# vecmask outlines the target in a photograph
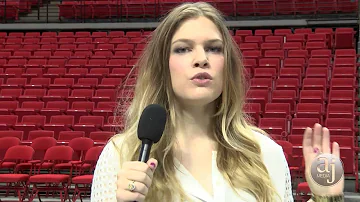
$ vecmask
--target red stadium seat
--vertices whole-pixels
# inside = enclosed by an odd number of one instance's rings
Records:
[[[65,112],[69,107],[69,102],[67,101],[49,101],[48,103],[47,101],[46,107],[40,110],[40,114],[43,115],[45,115],[47,118],[46,122],[49,123],[50,121],[50,117],[57,115],[61,115],[65,114]]]
[[[305,78],[303,79],[302,90],[323,90],[323,91],[327,90],[328,85],[327,83],[327,79],[325,78]]]
[[[258,124],[260,117],[262,117],[263,113],[262,109],[261,111],[261,107],[260,103],[246,103],[244,106],[243,111],[250,116],[254,124]]]
[[[315,118],[319,119],[319,123],[322,124],[324,119],[325,111],[324,107],[322,103],[298,103],[296,106],[295,117],[298,118]]]
[[[109,116],[107,120],[107,123],[103,125],[102,130],[105,131],[115,132],[119,131],[123,129],[124,125],[123,117],[119,116]]]
[[[259,127],[264,130],[268,132],[270,134],[280,135],[284,137],[286,137],[288,133],[289,128],[288,130],[289,123],[288,125],[288,120],[284,118],[261,118],[259,121]]]
[[[315,118],[294,118],[293,120],[292,118],[291,129],[291,136],[294,135],[303,135],[306,128],[308,127],[313,128],[314,124],[317,123],[321,124],[320,123],[319,119]]]
[[[265,109],[265,105],[269,100],[269,95],[270,91],[268,90],[249,90],[247,93],[246,98],[247,102],[252,103],[259,103],[261,106],[261,110],[264,111]]]
[[[100,116],[107,117],[112,115],[116,108],[118,104],[119,103],[113,102],[98,102],[96,106],[97,107],[93,109],[92,114],[95,116]]]
[[[8,149],[3,160],[0,165],[0,167],[4,168],[4,166],[9,168],[10,167],[5,165],[14,165],[12,169],[14,172],[4,174],[0,174],[0,182],[8,184],[8,186],[4,186],[0,187],[0,189],[9,191],[10,190],[14,190],[19,193],[18,198],[21,202],[24,200],[29,190],[27,183],[28,179],[30,178],[30,174],[24,174],[20,173],[24,170],[18,169],[15,170],[15,167],[18,168],[23,164],[33,159],[34,151],[33,147],[22,145],[18,145],[12,147]]]
[[[35,131],[30,131],[28,135],[28,140],[33,141],[36,139],[45,137],[49,137],[54,138],[54,131],[44,130],[33,130]]]
[[[355,136],[358,132],[358,127],[353,118],[327,118],[325,122],[325,127],[327,127],[332,135],[347,136]]]
[[[27,140],[29,132],[32,131],[42,129],[45,124],[46,120],[46,118],[45,116],[35,115],[26,115],[22,117],[22,121],[21,122],[14,125],[14,129],[20,131],[24,131],[24,139]]]
[[[64,174],[55,174],[54,169],[50,169],[51,171],[45,174],[40,174],[40,170],[44,169],[55,168],[63,163],[67,163],[72,160],[73,154],[74,152],[72,148],[68,146],[55,146],[49,148],[46,152],[43,161],[40,163],[35,164],[35,168],[34,169],[36,174],[31,176],[28,181],[28,182],[33,188],[28,201],[31,201],[37,196],[39,192],[48,191],[59,191],[65,193],[61,197],[61,201],[66,201],[68,194],[68,189],[71,181],[70,179],[72,172],[70,175]],[[44,184],[47,184],[47,186],[40,186]]]
[[[74,124],[74,116],[70,115],[54,115],[56,116],[51,116],[50,122],[44,125],[44,130],[47,130],[54,131],[54,135],[55,139],[58,139],[59,132],[62,131],[70,131]]]
[[[80,173],[80,175],[77,175],[72,178],[72,182],[75,186],[74,194],[73,198],[74,202],[78,198],[80,197],[81,201],[82,199],[81,193],[87,192],[91,190],[90,186],[91,187],[93,176],[92,174],[82,174],[88,172],[93,173],[94,169],[95,169],[96,163],[103,149],[103,146],[97,146],[89,149],[86,153],[85,157],[81,163],[76,165],[76,169],[77,173]]]
[[[359,114],[354,110],[355,108],[355,104],[347,104],[335,103],[329,103],[327,106],[327,108],[326,113],[327,111],[326,117],[329,118],[346,118],[353,119]]]
[[[73,126],[73,129],[76,131],[85,131],[86,138],[87,137],[89,137],[90,132],[97,131],[101,130],[104,124],[104,117],[102,116],[81,116],[78,123]]]
[[[71,103],[72,107],[69,109],[67,109],[65,113],[68,115],[73,115],[74,117],[74,122],[77,124],[81,116],[87,116],[87,115],[92,113],[93,109],[95,108],[95,104],[94,102],[82,101],[75,101]]]
[[[4,157],[8,149],[12,147],[20,144],[20,139],[17,137],[3,137],[1,138],[0,139],[0,158],[1,160],[5,158]]]
[[[19,102],[17,101],[0,101],[0,115],[11,115],[19,106]]]
[[[101,131],[94,131],[96,132],[91,132],[89,136],[90,138],[96,142],[107,142],[111,137],[115,135],[115,132]]]
[[[299,95],[299,91],[300,87],[301,87],[300,82],[298,78],[278,78],[275,82],[275,89],[278,90],[295,90],[297,96]]]
[[[0,138],[7,137],[15,137],[22,141],[23,139],[23,131],[5,130],[7,131],[0,131]]]
[[[87,137],[76,137],[78,138],[71,139],[68,144],[74,151],[74,154],[72,160],[75,161],[83,161],[86,153],[88,150],[94,146],[94,141],[91,139]]]
[[[291,119],[290,103],[267,103],[265,106],[265,111],[263,117],[266,118],[284,118]]]
[[[271,96],[271,102],[274,103],[288,103],[290,104],[290,108],[291,112],[294,112],[296,103],[298,99],[295,90],[273,90]]]
[[[255,89],[262,90],[271,90],[273,86],[273,80],[270,78],[254,78],[250,80],[250,89],[252,89],[257,90]]]

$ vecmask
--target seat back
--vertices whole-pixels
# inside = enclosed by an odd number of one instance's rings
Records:
[[[4,138],[0,138],[0,160],[2,160],[4,158],[5,154],[9,148],[11,148],[13,146],[19,145],[20,143],[20,139],[16,137],[2,137]]]
[[[44,158],[44,156],[47,150],[48,149],[54,146],[56,146],[57,142],[55,138],[51,137],[38,137],[32,141],[31,146],[35,151],[35,153],[33,159],[36,160],[43,160]]]
[[[90,148],[94,146],[94,142],[92,139],[85,137],[80,137],[70,140],[70,141],[68,145],[74,150],[74,153],[73,160],[83,160],[84,157],[86,153]]]
[[[6,152],[4,157],[4,161],[12,161],[18,163],[25,162],[29,161],[33,159],[34,151],[34,150],[31,146],[21,145],[17,145],[9,148]]]

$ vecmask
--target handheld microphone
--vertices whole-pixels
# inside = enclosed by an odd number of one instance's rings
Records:
[[[141,115],[138,126],[138,137],[142,142],[142,144],[139,157],[139,161],[143,162],[147,162],[149,158],[151,147],[153,143],[157,143],[161,138],[165,127],[167,114],[166,116],[166,110],[161,106],[157,104],[151,104],[144,109]]]

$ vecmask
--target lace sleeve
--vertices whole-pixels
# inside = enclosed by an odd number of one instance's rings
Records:
[[[118,152],[115,147],[113,142],[109,142],[104,148],[98,160],[94,173],[91,190],[91,202],[117,202],[116,196],[117,186],[116,182],[117,180],[117,174],[120,169],[120,157]]]
[[[286,160],[286,158],[284,158],[285,172],[285,191],[284,202],[292,202],[294,201],[293,196],[291,181],[290,168],[289,170],[288,164]]]

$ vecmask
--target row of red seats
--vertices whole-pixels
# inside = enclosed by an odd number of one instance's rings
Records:
[[[290,67],[286,68],[280,68],[280,71],[277,72],[275,68],[247,68],[244,70],[247,77],[252,78],[274,78],[285,79],[287,78],[292,79],[296,79],[300,80],[303,78],[323,78],[327,79],[342,78],[347,78],[351,79],[357,76],[357,69],[354,67],[341,67],[335,68],[330,71],[329,69],[323,67],[315,68],[317,67],[311,68],[307,68],[306,70],[303,68],[298,66],[293,68]]]
[[[331,58],[327,57],[321,53],[315,57],[307,58],[305,54],[301,55],[300,53],[296,53],[296,55],[282,59],[283,58],[275,57],[274,53],[272,57],[263,57],[260,51],[244,51],[244,58],[245,67],[256,68],[256,67],[261,68],[271,68],[268,66],[272,66],[278,70],[281,68],[292,67],[298,67],[304,70],[308,68],[312,68],[321,67],[329,69],[332,69],[346,67],[351,67],[355,68],[358,64],[356,58],[357,57],[339,57]],[[294,54],[293,52],[289,54]]]
[[[338,111],[333,105],[329,105],[328,110],[324,116],[319,109],[320,114],[315,114],[317,111],[310,109],[302,109],[305,111],[296,111],[292,114],[290,111],[290,104],[286,103],[267,103],[263,114],[261,114],[261,110],[257,111],[253,108],[246,110],[253,119],[255,124],[269,133],[276,139],[287,139],[291,135],[303,135],[305,127],[310,127],[317,123],[319,123],[329,128],[329,129],[333,135],[346,136],[356,136],[358,133],[357,119],[355,119],[356,113],[353,109],[348,108],[355,105],[348,104],[344,105],[347,109],[342,109]],[[340,116],[344,115],[344,117]],[[297,118],[302,117],[304,118]]]
[[[37,45],[46,44],[62,44],[67,43],[85,45],[80,43],[86,43],[90,45],[90,47],[99,43],[122,44],[127,44],[127,46],[134,46],[134,43],[138,43],[143,44],[146,40],[146,38],[152,31],[131,31],[127,32],[121,31],[113,31],[109,32],[74,32],[58,32],[60,33],[52,32],[29,32],[25,33],[19,32],[11,32],[7,34],[5,31],[0,33],[0,43],[12,43],[16,42],[17,49],[21,47],[21,42],[26,47],[33,45],[37,41]],[[295,30],[289,29],[275,29],[274,31],[269,29],[245,30],[229,30],[238,44],[245,42],[252,42],[255,40],[256,42],[279,43],[282,45],[285,42],[310,42],[325,41],[325,46],[329,48],[355,48],[355,41],[354,37],[356,33],[353,28],[336,28],[335,31],[331,28],[317,28],[313,30],[310,28],[300,28]],[[15,46],[15,44],[11,44],[11,46]]]
[[[34,115],[38,114],[43,115],[49,117],[45,122],[50,122],[50,117],[54,115],[61,115],[70,109],[74,111],[76,110],[80,112],[84,111],[96,116],[105,116],[111,115],[114,111],[118,104],[117,102],[99,102],[96,104],[93,102],[87,101],[89,102],[76,101],[71,103],[67,101],[50,101],[46,103],[41,101],[25,101],[21,103],[17,101],[0,101],[0,115],[17,115],[21,120],[23,115]]]
[[[77,38],[66,37],[62,38],[54,38],[56,37],[50,38],[51,37],[45,38],[15,38],[11,37],[9,38],[0,38],[0,43],[5,45],[8,44],[38,44],[36,43],[43,44],[71,44],[92,43],[96,44],[107,43],[118,44],[123,43],[134,44],[145,43],[147,40],[147,38],[140,37],[130,38]]]
[[[266,68],[264,66],[256,67],[252,68],[251,66],[246,68],[244,71],[248,78],[282,78],[280,79],[291,78],[298,79],[299,81],[305,78],[325,78],[327,81],[336,78],[347,78],[351,79],[357,76],[357,70],[355,66],[351,67],[346,67],[336,66],[332,69],[327,66],[307,67],[296,64],[286,66],[277,69],[273,64]]]
[[[74,51],[70,49],[58,49],[54,52],[47,50],[42,50],[31,52],[33,51],[0,51],[0,58],[9,60],[14,59],[22,60],[18,64],[24,63],[29,61],[23,59],[33,59],[32,63],[36,64],[36,62],[41,62],[47,60],[33,60],[36,59],[48,58],[53,59],[62,58],[79,59],[83,58],[98,59],[103,59],[101,60],[92,60],[95,61],[104,61],[104,59],[128,59],[124,62],[130,61],[133,63],[137,62],[131,59],[138,59],[141,55],[142,51],[140,50],[136,51],[135,53],[131,51],[114,51],[110,49],[102,49],[93,51],[89,50],[83,51]],[[2,60],[2,64],[6,64],[6,60]],[[105,64],[108,62],[105,60]]]
[[[52,32],[0,32],[0,38],[54,38],[52,37],[59,38],[133,38],[146,37],[150,35],[152,31],[145,31],[141,30],[137,31],[120,31],[108,31],[107,32],[101,31],[92,32],[86,31],[68,32],[70,31]],[[272,29],[257,29],[253,30],[235,29],[236,30],[229,29],[230,34],[236,36],[241,36],[243,40],[245,36],[260,36],[264,37],[269,36],[285,36],[295,34],[303,34],[306,38],[308,34],[326,34],[327,38],[333,39],[337,34],[344,33],[354,34],[356,33],[353,28],[344,27],[342,28],[313,28],[315,29],[310,28],[278,29],[270,30]]]
[[[117,97],[121,98],[122,94],[126,94],[127,95],[132,96],[133,94],[132,90],[126,91],[122,93],[118,93],[113,89],[99,89],[95,90],[91,89],[76,89],[72,90],[67,87],[64,84],[63,88],[55,89],[44,90],[40,89],[28,89],[24,91],[29,93],[30,95],[23,95],[23,89],[2,89],[0,93],[0,101],[42,101],[46,102],[53,101],[68,101],[72,102],[77,101],[91,101],[96,103],[103,101],[115,101]]]
[[[251,90],[295,90],[297,96],[301,95],[301,92],[305,92],[311,90],[324,91],[326,95],[329,91],[336,90],[356,90],[357,87],[356,78],[331,78],[329,82],[327,78],[319,77],[315,78],[311,77],[306,77],[302,80],[295,78],[279,78],[275,80],[271,78],[251,78],[249,84]]]
[[[19,14],[24,14],[31,13],[31,10],[32,6],[37,6],[42,7],[43,5],[42,1],[30,0],[2,0],[4,1],[0,2],[0,19],[13,19],[18,20]]]
[[[68,145],[57,145],[58,142],[53,138],[45,137],[35,139],[31,146],[24,145],[20,145],[20,140],[14,137],[0,138],[1,145],[7,145],[5,156],[0,163],[0,167],[7,168],[8,172],[0,175],[0,182],[9,184],[12,186],[1,187],[2,190],[12,190],[14,189],[19,191],[18,197],[20,202],[28,198],[31,202],[40,192],[44,192],[55,191],[60,191],[60,197],[63,202],[69,197],[69,190],[74,191],[73,199],[80,197],[82,192],[87,191],[92,181],[92,174],[96,165],[97,160],[102,152],[103,146],[95,146],[93,140],[86,138],[76,138],[70,141]],[[60,174],[65,172],[69,174]],[[40,185],[46,184],[45,187]],[[72,188],[73,184],[76,187]],[[6,196],[9,195],[7,191]],[[46,170],[44,174],[43,170]],[[84,189],[84,184],[86,188]]]
[[[303,58],[307,59],[312,58],[330,58],[328,59],[332,60],[335,58],[352,58],[356,59],[358,56],[355,50],[353,49],[336,49],[333,54],[333,51],[329,49],[317,49],[313,50],[309,53],[307,50],[301,49],[287,49],[289,50],[285,52],[284,58]],[[262,51],[271,49],[272,50],[279,50],[274,48],[267,46],[269,47],[261,47]],[[242,49],[245,51],[247,50]]]
[[[92,43],[84,43],[76,44],[76,42],[73,44],[59,44],[55,43],[37,44],[5,44],[7,45],[0,44],[0,48],[2,48],[2,52],[6,52],[23,51],[51,51],[53,52],[59,49],[61,51],[97,51],[101,50],[124,51],[128,51],[135,52],[140,51],[144,49],[145,44],[130,44],[122,40],[122,38],[116,38],[108,43],[101,44],[101,43],[96,44]]]
[[[106,54],[111,54],[111,51],[107,52],[103,51],[98,52],[103,56],[94,56],[89,59],[86,56],[92,52],[86,51],[76,52],[77,56],[72,56],[72,51],[55,51],[54,56],[50,56],[49,59],[44,58],[28,59],[22,57],[24,56],[15,56],[17,59],[10,57],[10,59],[0,58],[0,67],[6,71],[9,68],[17,71],[24,72],[25,69],[17,70],[18,67],[32,68],[36,67],[38,68],[42,67],[46,68],[55,67],[62,67],[69,68],[84,67],[90,70],[93,68],[103,68],[105,67],[114,69],[121,68],[117,71],[121,71],[129,73],[131,68],[136,64],[137,60],[136,58],[129,59],[125,59],[126,55],[122,53],[118,56],[114,56],[114,58],[107,58]],[[264,52],[257,50],[248,50],[243,52],[244,62],[245,67],[252,68],[263,65],[263,67],[268,67],[269,65],[278,67],[278,68],[287,66],[292,67],[298,66],[305,70],[307,66],[320,67],[345,67],[351,67],[355,68],[358,64],[356,58],[358,57],[345,54],[339,57],[335,57],[333,62],[328,56],[326,52],[320,51],[315,52],[316,56],[309,58],[306,57],[307,53],[300,50],[296,51],[290,51],[287,53],[288,57],[285,57],[285,50],[268,50]],[[43,57],[45,54],[41,53]]]
[[[283,49],[278,49],[258,50],[254,49],[242,51],[242,54],[245,59],[249,59],[254,58],[256,59],[264,57],[271,58],[277,57],[275,58],[285,59],[288,55],[289,51],[294,50],[301,51],[305,53],[307,55],[311,55],[312,51],[317,50],[325,50],[324,44],[322,43],[315,42],[311,42],[311,45],[305,47],[305,49],[301,48],[298,43],[294,42],[289,42],[288,45],[284,46]],[[355,57],[354,60],[356,59]]]
[[[62,131],[84,131],[86,137],[89,137],[90,132],[97,131],[114,131],[123,128],[122,117],[118,116],[108,116],[105,122],[105,117],[101,116],[91,116],[87,115],[83,116],[79,113],[77,114],[77,110],[68,110],[70,114],[70,111],[77,115],[55,115],[50,117],[50,122],[46,123],[46,116],[38,115],[26,115],[22,117],[22,122],[18,122],[18,115],[0,115],[0,130],[17,130],[24,131],[24,140],[28,139],[28,135],[29,131],[36,130],[47,130],[54,131],[54,135],[55,139],[58,139],[59,133]],[[75,117],[78,117],[78,122],[75,122]]]
[[[148,38],[135,37],[137,38],[101,38],[81,37],[77,38],[73,37],[42,37],[34,38],[9,37],[5,38],[0,38],[0,44],[7,45],[14,45],[12,44],[24,45],[41,44],[39,45],[48,44],[56,44],[60,45],[67,44],[74,44],[72,45],[84,44],[84,43],[97,45],[98,44],[130,44],[134,46],[134,44],[143,44],[142,47],[144,47],[144,42],[145,44]],[[234,35],[233,38],[239,45],[243,43],[256,43],[260,45],[265,42],[272,42],[280,43],[281,47],[285,42],[300,42],[301,45],[304,45],[308,42],[324,42],[326,46],[330,48],[333,46],[332,41],[333,43],[332,33],[313,33],[307,34],[303,33],[297,34],[293,34],[291,33],[284,36],[281,35],[279,36],[267,35],[245,35],[245,32],[244,35]],[[348,44],[349,48],[352,48],[352,44]],[[353,34],[351,31],[349,34]]]
[[[43,131],[39,130],[37,131],[31,131],[32,136],[33,134],[33,139],[25,140],[20,139],[21,131],[8,131],[8,133],[5,131],[0,131],[0,134],[5,136],[0,136],[0,143],[3,143],[0,146],[0,164],[5,162],[1,162],[4,158],[7,150],[14,146],[21,145],[26,145],[30,146],[35,150],[35,154],[32,160],[39,161],[44,160],[44,155],[49,148],[55,146],[69,146],[74,150],[74,154],[72,158],[73,161],[79,161],[84,160],[87,151],[95,146],[103,146],[105,142],[97,142],[92,139],[88,137],[75,137],[77,135],[81,134],[81,131],[74,131],[62,133],[65,138],[66,135],[75,136],[72,139],[64,141],[63,140],[55,139],[51,135],[51,131]],[[113,132],[103,132],[101,133],[109,135],[112,134],[116,134]],[[15,164],[10,165],[6,165],[10,168]],[[93,134],[101,134],[98,132],[93,132]],[[3,167],[0,166],[0,168],[5,168]],[[15,165],[18,167],[20,165]]]
[[[317,14],[323,14],[343,12],[348,13],[357,13],[357,1],[351,2],[340,0],[329,2],[326,0],[290,0],[265,0],[204,0],[212,4],[227,16],[249,16],[258,15],[262,16],[275,15]],[[132,1],[128,2],[116,1],[64,1],[59,5],[59,17],[80,19],[87,18],[103,18],[122,17],[129,18],[134,17],[138,18],[157,17],[164,15],[171,9],[179,4],[188,1],[178,0],[176,1]]]
[[[135,44],[123,43],[119,40],[114,40],[113,44],[109,43],[104,43],[94,44],[90,43],[70,44],[46,44],[40,45],[42,44],[23,44],[25,45],[18,44],[14,44],[0,45],[2,49],[2,52],[11,52],[13,55],[15,51],[30,51],[34,53],[36,51],[49,51],[53,52],[57,50],[60,51],[92,51],[92,52],[104,50],[119,51],[127,51],[132,52],[132,54],[143,50],[146,44]]]
[[[310,42],[315,42],[319,40],[320,37],[323,42],[324,37],[323,35],[324,33],[326,37],[325,41],[326,45],[325,46],[329,48],[342,49],[351,48],[355,48],[355,42],[356,44],[355,35],[356,33],[353,28],[347,28],[336,28],[335,30],[331,28],[317,28],[313,29],[309,28],[300,28],[292,30],[293,29],[275,29],[274,31],[267,29],[256,29],[255,31],[249,30],[235,30],[233,33],[235,41],[239,44],[245,42],[245,38],[249,36],[261,36],[264,42],[273,43],[273,42],[282,44],[285,42],[299,42],[303,43],[307,41],[310,34]]]
[[[123,69],[117,71],[129,72],[136,63],[138,59],[124,59],[123,56],[119,56],[119,58],[114,58],[108,59],[105,57],[86,58],[86,52],[80,52],[79,55],[74,58],[71,57],[72,52],[57,51],[59,52],[55,52],[56,56],[52,56],[48,59],[43,58],[37,59],[29,59],[24,58],[20,59],[10,59],[0,58],[0,66],[2,70],[5,69],[5,72],[9,70],[6,69],[12,69],[11,72],[17,71],[24,72],[27,68],[40,67],[52,69],[55,67],[67,68],[78,67],[84,67],[89,69],[91,72],[93,67],[95,69],[101,68],[105,68],[103,67],[114,69]],[[16,70],[20,68],[22,70]]]
[[[50,123],[52,116],[66,115],[70,115],[74,116],[74,122],[78,123],[81,116],[103,116],[104,120],[108,120],[106,124],[114,123],[114,119],[113,115],[115,110],[120,117],[124,112],[127,109],[128,105],[124,104],[119,104],[115,102],[100,102],[96,104],[93,102],[83,102],[79,101],[71,103],[64,101],[50,101],[46,103],[39,101],[28,101],[21,103],[21,107],[19,106],[17,101],[2,101],[0,104],[0,115],[14,115],[18,117],[16,118],[12,116],[12,120],[23,120],[23,116],[27,116],[26,120],[31,122],[31,116],[40,115],[45,117],[45,123]],[[115,120],[119,125],[123,125],[121,118],[117,118],[121,120]]]
[[[356,90],[358,86],[356,78],[333,78],[328,81],[328,79],[323,77],[319,77],[315,78],[311,77],[306,77],[300,81],[298,78],[279,78],[275,80],[271,78],[259,78],[255,77],[250,79],[249,83],[250,89],[257,90],[255,89],[262,90],[270,90],[274,89],[281,90],[295,90],[297,95],[299,95],[300,90],[320,90],[324,91],[335,90]]]
[[[32,116],[37,115],[41,115],[41,122],[45,116],[44,122],[49,123],[51,116],[58,115],[74,115],[74,122],[77,123],[79,122],[80,116],[87,116],[85,115],[94,116],[103,116],[106,118],[113,115],[117,104],[114,102],[99,102],[97,105],[93,102],[86,102],[78,101],[70,103],[65,101],[61,102],[57,102],[55,101],[46,103],[48,104],[44,108],[45,102],[34,102],[28,101],[21,104],[21,108],[14,104],[18,104],[17,101],[9,101],[2,103],[1,101],[0,107],[1,115],[11,115],[13,114],[17,116],[17,120],[22,120],[24,123],[24,116],[27,116],[26,121],[29,122],[36,120],[31,120]],[[61,106],[54,106],[54,104],[58,104]],[[11,107],[7,109],[3,107]]]
[[[127,72],[126,68],[113,68],[112,71],[110,67],[100,68],[90,68],[90,72],[87,68],[78,68],[74,67],[67,70],[66,68],[51,68],[47,69],[41,68],[29,68],[25,69],[23,68],[6,68],[5,70],[0,68],[0,83],[7,83],[8,78],[27,78],[27,82],[30,83],[32,79],[37,78],[36,81],[37,85],[46,85],[48,82],[47,78],[51,79],[50,83],[54,83],[56,78],[60,82],[59,78],[66,77],[61,81],[67,80],[67,83],[71,83],[68,85],[83,84],[91,84],[87,82],[93,83],[94,81],[83,80],[82,79],[83,83],[78,83],[80,78],[85,78],[89,79],[93,78],[97,79],[100,84],[105,77],[108,83],[114,78],[121,79],[128,75],[123,72]],[[12,80],[13,84],[18,83],[16,80]],[[107,88],[105,85],[99,88]],[[31,88],[31,86],[26,86],[26,88]],[[132,78],[128,80],[132,82]],[[77,86],[77,88],[81,88],[81,86]],[[39,87],[34,86],[35,89]],[[103,84],[108,85],[104,83]]]
[[[308,118],[313,120],[317,119],[318,123],[323,124],[327,118],[345,118],[357,120],[357,115],[360,114],[356,111],[356,105],[353,103],[331,103],[327,104],[315,103],[300,103],[296,104],[295,108],[296,109],[292,110],[289,103],[266,103],[263,110],[260,103],[247,103],[244,108],[244,111],[252,117],[256,124],[259,123],[260,118],[286,118],[290,120],[296,118]],[[312,122],[307,125],[310,126]]]
[[[7,59],[23,59],[58,58],[62,57],[71,58],[91,58],[95,59],[112,58],[136,59],[140,57],[144,46],[137,45],[136,48],[127,46],[128,44],[123,45],[119,44],[116,49],[113,44],[99,44],[95,49],[95,45],[87,44],[81,44],[77,45],[73,44],[66,44],[58,45],[55,44],[51,45],[44,45],[40,47],[40,45],[30,45],[25,47],[25,44],[21,49],[20,45],[6,45],[0,52],[0,58]],[[302,47],[301,42],[288,42],[281,45],[278,43],[270,43],[264,42],[260,46],[256,43],[243,43],[239,45],[240,49],[245,53],[245,57],[248,51],[262,53],[263,56],[267,52],[272,52],[269,50],[283,51],[286,56],[283,57],[299,57],[296,55],[300,55],[303,57],[333,57],[333,51],[323,46],[323,43],[319,44],[317,42],[308,44]],[[354,49],[337,49],[335,52],[335,57],[355,57],[357,56]]]
[[[7,137],[14,137],[19,138],[22,142],[24,144],[30,144],[36,139],[42,137],[49,137],[56,138],[55,135],[54,131],[44,130],[32,130],[28,131],[10,130],[6,130],[4,131],[0,131],[0,138]],[[107,131],[93,131],[88,134],[88,138],[92,139],[97,145],[104,145],[111,137],[115,135],[115,132]],[[86,137],[87,134],[83,131],[60,131],[56,140],[61,144],[66,143],[72,140],[73,139],[82,137]],[[24,135],[24,132],[28,132],[28,133]],[[0,160],[2,158],[1,154],[0,156]]]
[[[1,77],[0,80],[0,89],[13,89],[20,88],[29,89],[22,94],[28,96],[35,95],[39,95],[46,94],[46,91],[42,91],[42,90],[68,87],[72,89],[114,89],[118,87],[118,86],[122,84],[122,78],[102,78],[100,82],[98,78],[81,78],[87,75],[87,72],[72,71],[70,70],[75,70],[79,69],[82,70],[81,68],[73,69],[69,69],[68,73],[64,75],[64,78],[55,78],[52,83],[50,78],[40,78],[34,77],[29,80],[26,78],[7,78],[5,83]],[[38,90],[28,90],[30,89],[40,89]],[[40,76],[43,74],[38,74],[36,75]],[[134,81],[128,81],[131,82],[136,82]],[[134,78],[128,79],[130,80]]]
[[[356,66],[358,66],[357,57],[339,57],[331,58],[327,57],[321,53],[316,57],[307,58],[305,54],[301,54],[300,51],[295,54],[297,56],[285,57],[285,51],[279,50],[265,51],[264,56],[261,51],[255,50],[248,50],[243,52],[244,61],[245,65],[258,65],[261,61],[265,64],[268,62],[274,63],[278,63],[282,62],[292,64],[294,64],[289,66],[296,66],[306,68],[309,64],[315,67],[333,67],[334,70],[337,67],[352,67],[355,69]],[[294,52],[290,53],[294,55]],[[284,66],[286,65],[282,65],[282,67]]]
[[[22,65],[21,62],[15,64],[16,59],[12,61],[12,63],[3,64],[0,69],[0,74],[1,78],[5,79],[10,78],[21,78],[19,77],[29,78],[29,79],[37,76],[47,78],[53,78],[54,74],[58,74],[58,77],[62,77],[66,74],[79,74],[87,77],[88,78],[98,78],[100,82],[104,77],[119,78],[123,78],[130,73],[131,69],[129,68],[122,68],[123,63],[116,64],[114,63],[125,61],[121,59],[106,60],[100,61],[95,61],[91,64],[86,64],[86,59],[84,64],[84,60],[74,60],[73,64],[69,64],[65,65],[66,59],[49,59],[49,61],[45,60],[37,60],[38,63],[33,63]],[[41,64],[40,61],[45,62]]]
[[[100,59],[92,61],[102,61],[110,59],[127,59],[128,62],[135,63],[136,61],[141,55],[143,49],[127,50],[123,50],[127,47],[122,46],[120,50],[116,48],[115,50],[113,44],[101,44],[105,46],[98,49],[92,49],[88,46],[86,47],[76,48],[76,45],[61,45],[58,49],[56,45],[50,49],[45,48],[43,49],[32,49],[35,47],[29,47],[29,49],[3,49],[0,53],[1,64],[6,64],[12,59],[18,59],[24,61],[18,63],[30,62],[24,59],[32,60],[32,63],[36,64],[37,63],[46,64],[45,60],[39,60],[42,59],[57,59],[61,58],[78,59]],[[306,58],[310,57],[317,58],[319,57],[328,58],[348,57],[356,59],[357,55],[354,49],[337,49],[334,55],[332,50],[319,47],[301,47],[300,43],[294,42],[288,42],[282,47],[277,43],[262,43],[261,48],[255,43],[249,43],[239,44],[245,58],[256,56],[261,57],[269,57],[269,55],[273,51],[281,53],[281,58],[291,57],[292,58],[301,57]]]
[[[54,38],[52,37],[59,38],[131,38],[146,37],[151,34],[152,31],[145,31],[141,30],[137,31],[116,31],[115,30],[111,31],[104,32],[104,31],[95,32],[83,31],[71,32],[67,31],[55,32],[33,32],[29,31],[25,32],[0,32],[0,38]]]
[[[252,35],[241,37],[245,40],[239,42],[246,43],[256,43],[259,45],[262,43],[266,42],[266,40],[272,40],[281,39],[280,37],[282,37],[283,40],[279,42],[281,46],[283,42],[300,42],[304,44],[308,42],[325,42],[327,47],[331,48],[332,44],[329,43],[329,39],[325,33],[312,33],[308,34],[302,33],[300,34],[289,34],[284,37],[283,36],[278,36],[269,35],[265,36],[258,35],[252,36]],[[236,34],[235,36],[234,35],[236,41]]]
[[[93,38],[89,36],[90,37],[77,37],[73,35],[72,37],[31,37],[33,38],[25,37],[17,37],[17,35],[10,36],[4,36],[2,39],[0,35],[0,43],[5,44],[38,44],[36,43],[45,44],[70,44],[77,43],[75,44],[88,43],[96,43],[94,44],[109,43],[115,44],[122,43],[126,43],[133,44],[142,43],[146,42],[147,38],[145,37],[135,37],[131,38],[123,37],[110,38],[104,37],[99,38],[97,37]],[[331,38],[330,38],[329,34],[323,33],[311,33],[307,34],[303,33],[294,34],[290,33],[283,37],[281,41],[292,42],[302,42],[323,41],[328,43]],[[238,42],[255,43],[261,43],[266,41],[266,37],[268,41],[269,40],[279,39],[283,36],[278,36],[274,37],[272,33],[267,35],[243,35]],[[237,40],[240,35],[235,35],[233,39]]]
[[[294,111],[297,103],[322,103],[320,104],[327,103],[346,103],[351,104],[355,103],[358,99],[357,97],[357,93],[355,89],[351,90],[336,90],[330,89],[329,93],[325,90],[301,90],[298,97],[297,91],[295,90],[282,89],[266,90],[251,89],[247,91],[246,100],[251,103],[255,102],[261,104],[261,109],[264,110],[265,108],[265,104],[269,102],[276,103],[289,103],[291,111]]]
[[[300,48],[299,49],[297,44],[289,44],[284,47],[280,47],[278,43],[264,43],[258,48],[254,48],[254,44],[252,43],[246,43],[239,46],[242,51],[256,51],[260,50],[261,51],[263,56],[270,55],[270,51],[268,50],[272,50],[278,52],[283,52],[283,56],[278,58],[306,58],[304,59],[313,58],[328,58],[332,60],[335,58],[352,58],[356,59],[358,56],[355,50],[353,49],[335,49],[337,50],[333,51],[330,49],[314,49],[309,52],[309,51],[305,49]]]

